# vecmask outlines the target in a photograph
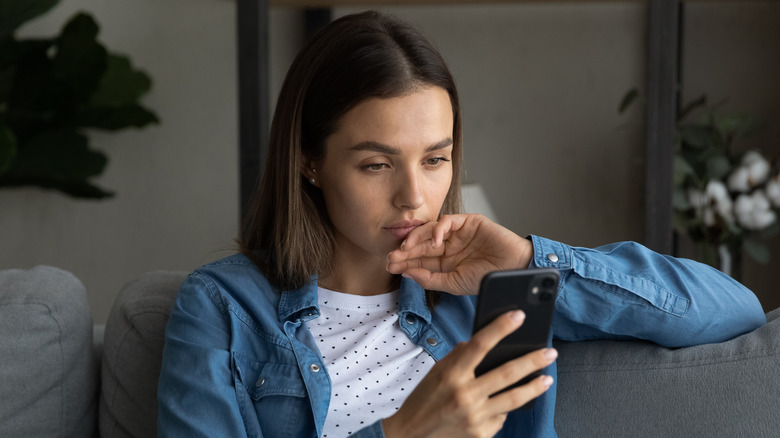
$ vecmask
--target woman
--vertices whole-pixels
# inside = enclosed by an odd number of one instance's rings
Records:
[[[509,362],[476,379],[473,371],[491,347],[522,324],[522,312],[506,313],[472,337],[475,296],[481,276],[492,270],[548,266],[562,270],[553,331],[560,339],[647,339],[670,347],[721,341],[753,329],[766,321],[760,306],[751,292],[707,266],[656,254],[634,243],[622,243],[596,249],[574,248],[536,236],[524,239],[478,215],[460,215],[461,123],[457,91],[450,73],[436,50],[408,25],[373,11],[339,18],[312,38],[294,61],[281,90],[272,126],[267,165],[244,228],[241,253],[199,268],[184,282],[169,320],[159,387],[159,432],[161,436],[491,436],[495,434],[553,436],[555,350],[549,347]],[[542,376],[527,384],[491,397],[530,373],[547,367]],[[514,410],[540,395],[533,411]]]

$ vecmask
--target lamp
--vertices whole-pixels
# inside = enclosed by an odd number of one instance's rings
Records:
[[[477,213],[485,216],[492,221],[498,222],[495,214],[485,193],[480,184],[476,183],[470,183],[462,185],[461,189],[465,213]]]

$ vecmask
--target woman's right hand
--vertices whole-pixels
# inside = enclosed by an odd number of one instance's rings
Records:
[[[384,420],[382,424],[386,437],[492,437],[502,428],[508,412],[518,408],[547,391],[553,382],[552,377],[543,375],[526,384],[493,396],[492,395],[515,383],[534,371],[541,369],[551,364],[557,356],[557,352],[551,348],[539,350],[508,362],[476,378],[475,369],[491,349],[501,340],[521,326],[525,316],[522,311],[511,311],[499,317],[474,335],[471,339],[456,346],[451,353],[437,363],[409,396],[396,414]]]

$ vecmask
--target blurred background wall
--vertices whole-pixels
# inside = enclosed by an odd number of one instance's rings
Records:
[[[625,91],[644,84],[646,5],[640,1],[549,2],[509,4],[386,7],[382,9],[412,22],[435,43],[449,63],[459,87],[463,105],[466,181],[481,184],[500,222],[520,234],[538,234],[576,245],[593,246],[616,240],[643,240],[644,176],[643,114],[639,105],[621,116],[616,109]],[[99,39],[112,51],[123,53],[153,78],[153,89],[142,102],[159,115],[162,123],[147,129],[110,134],[92,132],[92,145],[109,155],[108,169],[97,183],[116,192],[116,197],[106,201],[77,201],[56,193],[32,188],[0,189],[0,269],[49,264],[74,272],[86,285],[96,322],[104,322],[120,286],[145,271],[163,269],[189,270],[234,251],[239,221],[235,3],[227,0],[64,0],[52,12],[22,28],[21,36],[51,36],[78,10],[90,12],[102,28]],[[686,99],[705,93],[713,99],[729,98],[727,107],[751,112],[768,120],[767,128],[749,146],[762,148],[772,157],[780,152],[780,3],[767,1],[699,1],[686,3],[682,89]],[[273,7],[270,14],[271,96],[272,105],[287,69],[303,39],[303,12],[292,7]],[[780,306],[780,292],[773,275],[780,263],[780,238],[773,243],[771,265],[745,264],[745,283],[756,291],[767,310]],[[334,17],[363,8],[334,8]]]

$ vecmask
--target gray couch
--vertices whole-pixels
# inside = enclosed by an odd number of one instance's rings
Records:
[[[160,365],[164,327],[177,291],[186,272],[150,272],[128,283],[119,294],[105,328],[93,326],[84,288],[74,275],[56,268],[40,266],[29,270],[0,270],[0,437],[153,437],[156,432],[156,381]],[[556,344],[560,351],[556,427],[560,437],[608,436],[733,437],[780,436],[780,308],[768,314],[769,324],[729,342],[679,349],[666,349],[650,343],[599,341]]]

